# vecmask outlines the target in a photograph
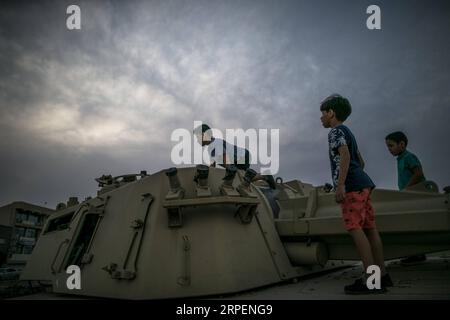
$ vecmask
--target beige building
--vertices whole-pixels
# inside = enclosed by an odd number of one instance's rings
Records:
[[[48,216],[56,210],[23,202],[13,202],[13,203],[0,207],[0,266],[5,263],[10,265],[17,264],[25,264],[29,257],[34,247]]]

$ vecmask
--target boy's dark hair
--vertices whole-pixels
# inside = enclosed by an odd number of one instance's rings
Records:
[[[408,143],[408,139],[404,133],[400,131],[396,131],[387,135],[385,138],[385,140],[391,140],[397,143],[397,144],[401,142],[402,140],[405,144],[405,148],[406,147]]]
[[[351,105],[348,99],[345,98],[338,94],[333,94],[321,102],[320,109],[322,111],[327,111],[332,110],[336,113],[336,118],[340,121],[345,121],[351,113],[352,111]]]
[[[207,124],[202,124],[202,125],[197,127],[194,129],[194,133],[202,134],[211,129],[210,128]]]

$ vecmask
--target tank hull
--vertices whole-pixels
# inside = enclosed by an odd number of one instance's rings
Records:
[[[156,299],[190,297],[233,293],[278,283],[339,265],[329,261],[358,259],[350,237],[344,229],[340,216],[340,208],[334,201],[334,194],[296,180],[278,184],[276,191],[253,183],[245,187],[244,172],[238,172],[231,185],[224,189],[223,179],[226,170],[210,167],[206,180],[198,182],[196,168],[181,168],[176,172],[178,183],[163,171],[118,185],[111,185],[99,192],[98,196],[80,204],[60,210],[51,216],[22,275],[21,280],[51,281],[55,293],[125,299]],[[407,192],[376,190],[373,194],[373,201],[387,259],[450,249],[450,222],[449,195],[419,191]],[[67,272],[69,266],[79,266],[81,287],[75,289],[68,284],[73,274]]]

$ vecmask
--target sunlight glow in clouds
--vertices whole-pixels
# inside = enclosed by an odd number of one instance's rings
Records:
[[[164,123],[179,115],[184,108],[175,98],[166,92],[149,84],[134,78],[132,69],[128,75],[115,75],[109,71],[88,63],[80,63],[69,66],[65,66],[56,62],[43,60],[30,55],[26,55],[19,60],[18,64],[26,71],[37,75],[43,79],[44,86],[48,92],[44,101],[36,102],[24,112],[10,115],[8,120],[17,122],[18,126],[36,136],[51,142],[85,151],[98,146],[107,147],[150,144],[154,141],[162,139],[164,132]]]

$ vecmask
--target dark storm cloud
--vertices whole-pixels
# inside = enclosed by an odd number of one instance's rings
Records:
[[[95,194],[95,177],[105,173],[120,174],[146,169],[151,172],[170,166],[171,132],[177,128],[192,129],[193,120],[203,120],[218,128],[280,128],[280,175],[287,179],[300,179],[317,185],[330,180],[326,141],[327,131],[320,126],[319,102],[328,94],[338,92],[349,97],[354,110],[348,122],[356,135],[370,174],[379,187],[396,188],[395,160],[384,147],[384,135],[395,130],[404,130],[410,138],[410,147],[422,160],[427,177],[436,181],[441,187],[450,184],[450,174],[445,160],[450,156],[447,142],[450,74],[449,55],[450,7],[445,1],[384,1],[377,3],[382,9],[382,31],[371,31],[365,28],[367,1],[179,1],[79,1],[82,15],[82,30],[68,31],[65,26],[66,9],[73,1],[3,3],[0,12],[0,126],[2,159],[0,203],[23,200],[52,205],[70,195],[85,196]]]

